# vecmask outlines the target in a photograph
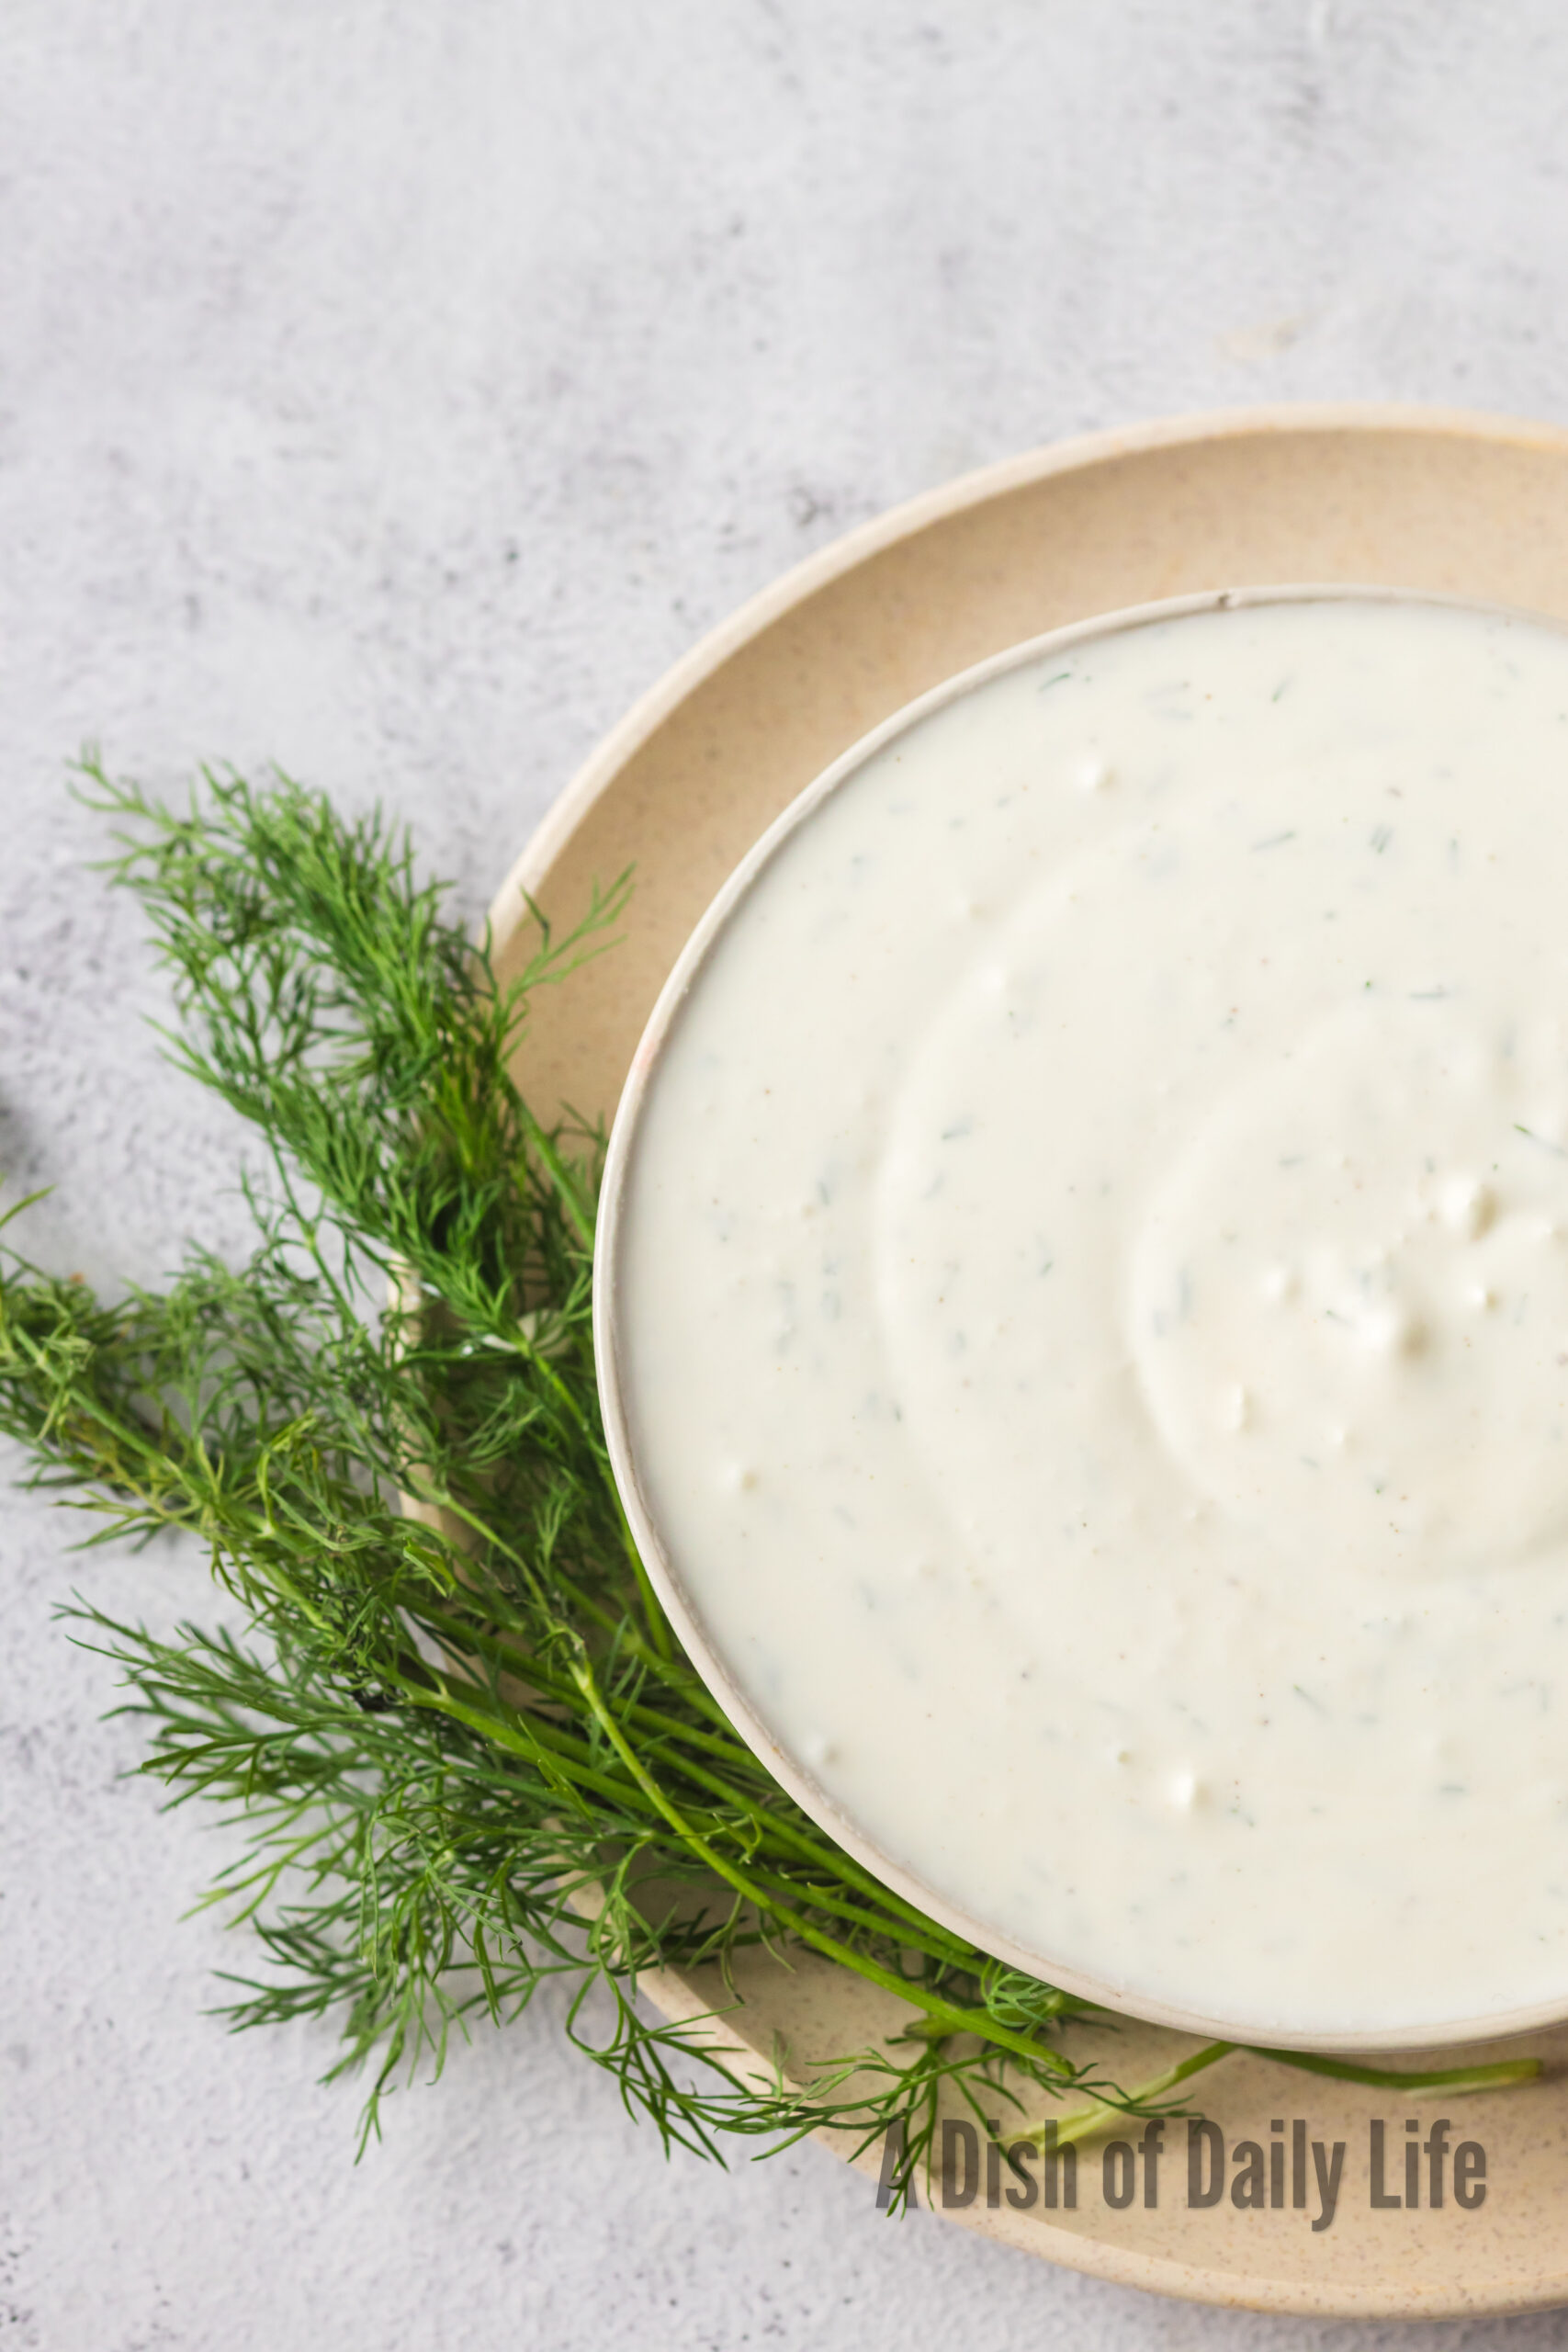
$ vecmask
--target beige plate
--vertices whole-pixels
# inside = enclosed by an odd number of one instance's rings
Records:
[[[1434,411],[1361,408],[1254,411],[1166,424],[1058,446],[960,481],[853,534],[798,569],[705,640],[622,722],[560,799],[504,885],[492,914],[502,973],[523,946],[522,889],[560,919],[580,913],[591,886],[635,865],[637,888],[620,946],[538,1003],[521,1073],[534,1102],[611,1114],[654,1000],[687,936],[728,875],[782,808],[861,735],[945,678],[1007,647],[1089,615],[1206,589],[1310,581],[1382,583],[1536,609],[1568,620],[1568,433]],[[1235,2056],[1201,2080],[1202,2105],[1227,2140],[1269,2142],[1271,2120],[1306,2120],[1308,2140],[1346,2143],[1344,2183],[1333,2228],[1314,2233],[1307,2211],[1187,2207],[1185,2126],[1170,2126],[1157,2206],[1105,2203],[1099,2148],[1082,2151],[1077,2211],[1018,2211],[977,2199],[953,2217],[1027,2250],[1113,2279],[1219,2303],[1314,2313],[1440,2315],[1568,2303],[1568,2070],[1526,2090],[1450,2102],[1327,2082],[1260,2059]],[[864,2046],[897,2025],[898,2007],[830,1964],[807,1958],[790,1970],[761,1957],[739,1973],[743,2002],[722,2021],[728,2047],[770,2061],[783,2041],[793,2068]],[[1371,2209],[1368,2127],[1381,2115],[1400,2179],[1406,2115],[1444,2113],[1487,2151],[1487,2197],[1478,2211]],[[1168,2030],[1134,2026],[1093,2049],[1122,2080],[1135,2080],[1191,2044]],[[723,1987],[705,1975],[663,1972],[643,1986],[666,2015],[689,2018],[728,2005]],[[1568,2030],[1529,2045],[1568,2058]]]

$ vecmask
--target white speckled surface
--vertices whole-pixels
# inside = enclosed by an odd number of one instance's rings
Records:
[[[185,1234],[235,1237],[231,1126],[160,1067],[141,1017],[160,1002],[132,922],[82,871],[101,838],[62,790],[62,759],[90,736],[121,766],[172,784],[200,756],[261,762],[402,808],[475,910],[588,743],[696,633],[811,546],[928,482],[1059,433],[1180,408],[1295,396],[1419,399],[1562,417],[1568,403],[1568,250],[1562,234],[1567,18],[1548,0],[1488,12],[1390,1],[973,1],[924,17],[853,0],[407,6],[289,0],[243,13],[176,0],[11,0],[0,26],[0,1154],[11,1185],[56,1184],[29,1227],[38,1253],[95,1273],[155,1273]],[[353,2167],[354,2091],[313,2088],[332,2044],[315,2030],[230,2041],[202,2015],[215,1966],[244,1964],[215,1924],[177,1918],[220,1853],[220,1836],[117,1776],[138,1752],[133,1726],[103,1723],[108,1671],[50,1622],[70,1584],[155,1617],[204,1602],[199,1567],[181,1558],[63,1560],[62,1520],[28,1498],[6,1505],[0,2344],[64,2352],[502,2346],[684,2347],[1032,2341],[1054,2329],[1095,2346],[1557,2344],[1561,2318],[1398,2332],[1204,2312],[1057,2274],[931,2221],[879,2222],[863,2183],[813,2147],[728,2177],[660,2156],[543,2016],[457,2054],[440,2088],[395,2100],[386,2146]]]

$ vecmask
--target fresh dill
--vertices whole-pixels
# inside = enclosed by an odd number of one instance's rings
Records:
[[[505,987],[379,814],[351,822],[296,784],[210,774],[180,814],[87,763],[82,796],[117,827],[112,876],[140,899],[174,989],[173,1057],[254,1125],[266,1157],[243,1182],[256,1239],[242,1268],[193,1250],[170,1286],[107,1301],[5,1248],[0,1265],[0,1427],[25,1448],[30,1474],[103,1521],[91,1542],[186,1531],[250,1623],[245,1639],[188,1623],[171,1640],[80,1603],[65,1612],[119,1667],[169,1802],[212,1801],[237,1831],[236,1850],[207,1897],[253,1926],[262,1966],[231,1984],[234,2027],[333,2013],[344,2036],[335,2074],[367,2067],[362,2147],[389,2089],[479,2018],[513,2019],[547,1981],[570,1984],[567,2031],[665,2142],[715,2156],[735,2138],[773,2149],[825,2126],[865,2147],[897,2126],[896,2210],[930,2167],[943,2102],[1016,2117],[1004,2137],[1083,2137],[1123,2111],[1169,2111],[1171,2093],[1231,2047],[1204,2044],[1151,2082],[1121,2087],[1073,2043],[1084,2004],[1000,1965],[903,1901],[844,1855],[769,1777],[680,1653],[629,1536],[603,1441],[591,1340],[590,1278],[602,1131],[534,1117],[512,1074],[534,1000],[604,946],[627,897],[623,876],[562,936],[540,921],[527,967]],[[706,2022],[653,2023],[637,2005],[638,1971],[716,1964],[721,1984],[741,1951],[810,1949],[905,2004],[893,2037],[824,2063],[781,2054],[772,2073],[739,2063]],[[1539,2062],[1390,2075],[1314,2057],[1286,2061],[1357,2080],[1461,2090],[1527,2079]]]

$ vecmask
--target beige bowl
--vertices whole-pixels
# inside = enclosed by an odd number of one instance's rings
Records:
[[[1211,2040],[1343,2052],[1440,2048],[1520,2035],[1568,2018],[1568,1984],[1549,2002],[1407,2028],[1325,2032],[1303,2029],[1287,2018],[1240,2018],[1173,2006],[1095,1977],[1048,1948],[1022,1945],[996,1922],[953,1903],[893,1857],[824,1792],[810,1770],[771,1733],[696,1603],[649,1495],[653,1466],[637,1449],[627,1396],[621,1253],[641,1122],[683,1007],[728,930],[744,918],[755,886],[793,836],[888,747],[1007,673],[1066,656],[1081,647],[1193,615],[1323,603],[1429,606],[1501,616],[1501,608],[1382,588],[1336,584],[1233,589],[1156,603],[1077,623],[1012,648],[944,683],[874,729],[817,778],[769,828],[718,891],[675,962],[635,1054],[612,1135],[599,1211],[593,1283],[595,1350],[608,1447],[628,1520],[655,1588],[685,1650],[732,1723],[777,1781],[836,1842],[884,1883],[973,1945],[1017,1969],[1112,2011]]]

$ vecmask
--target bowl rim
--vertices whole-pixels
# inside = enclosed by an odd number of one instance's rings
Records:
[[[1127,2018],[1241,2047],[1336,2052],[1430,2051],[1510,2039],[1568,2021],[1568,1983],[1559,1998],[1506,2011],[1411,2025],[1352,2030],[1300,2030],[1287,2023],[1224,2018],[1148,1998],[1020,1943],[940,1894],[867,1836],[771,1732],[708,1634],[663,1540],[639,1479],[621,1371],[619,1263],[624,1203],[642,1108],[682,1009],[718,941],[780,848],[835,792],[895,740],[995,679],[1086,642],[1205,613],[1325,602],[1429,607],[1517,622],[1568,638],[1568,621],[1521,607],[1450,594],[1373,584],[1310,582],[1207,590],[1139,604],[1071,622],[990,655],[905,705],[842,752],[774,818],[722,884],[687,939],[661,988],[635,1052],[613,1123],[600,1193],[592,1266],[592,1330],[599,1395],[611,1467],[630,1529],[658,1597],[691,1662],[735,1729],[778,1782],[826,1834],[881,1883],[979,1950],[1028,1974]]]

